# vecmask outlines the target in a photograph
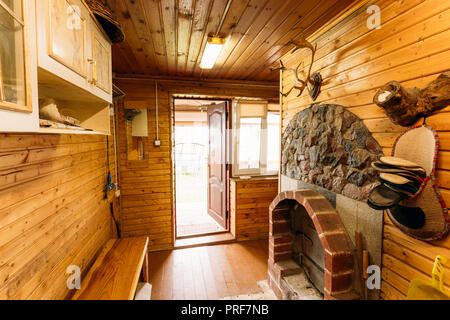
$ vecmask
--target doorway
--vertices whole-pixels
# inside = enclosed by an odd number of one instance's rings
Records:
[[[191,99],[174,98],[174,175],[176,230],[177,239],[228,232],[227,204],[227,194],[228,186],[226,134],[228,102],[219,100]]]

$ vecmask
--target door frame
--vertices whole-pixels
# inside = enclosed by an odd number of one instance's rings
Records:
[[[174,243],[178,239],[183,239],[204,236],[221,234],[230,232],[230,187],[232,171],[231,151],[232,143],[231,131],[232,129],[232,119],[231,115],[232,109],[232,100],[228,97],[218,96],[196,97],[192,94],[177,94],[169,93],[170,107],[171,115],[170,134],[171,144],[170,149],[172,166],[171,164],[172,190],[172,217],[173,221],[172,232],[172,236]],[[226,187],[226,226],[225,230],[216,232],[199,234],[200,235],[177,236],[177,229],[176,198],[176,164],[174,152],[175,140],[175,99],[192,100],[219,101],[226,102],[226,131],[225,135],[226,143],[226,158],[227,164],[225,189]]]

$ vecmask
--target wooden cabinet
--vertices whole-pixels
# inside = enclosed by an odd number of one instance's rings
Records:
[[[57,83],[65,86],[65,96],[74,97],[81,101],[91,102],[100,99],[108,103],[112,103],[112,91],[111,44],[107,36],[103,33],[88,9],[81,0],[36,0],[37,33],[38,51],[38,74],[39,82],[43,95],[56,97],[60,93]],[[52,94],[51,88],[55,89]]]
[[[254,177],[249,179],[232,178],[230,184],[230,231],[237,240],[240,241],[267,238],[269,233],[269,207],[273,200],[278,194],[278,178],[274,177]]]
[[[82,0],[0,0],[0,37],[2,41],[0,48],[0,132],[24,132],[110,134],[110,105],[112,101],[112,78],[111,43],[85,4]],[[77,127],[72,130],[64,129],[39,128],[39,100],[46,101],[54,101],[61,115],[72,117],[78,120],[84,131]]]

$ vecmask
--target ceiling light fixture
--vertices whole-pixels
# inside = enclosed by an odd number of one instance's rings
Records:
[[[203,55],[200,65],[201,69],[212,69],[225,43],[225,38],[219,37],[208,37],[207,41]]]

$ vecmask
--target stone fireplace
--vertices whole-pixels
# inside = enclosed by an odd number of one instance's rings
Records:
[[[315,105],[296,114],[289,123],[282,136],[282,174],[288,177],[306,182],[359,201],[365,201],[373,188],[378,185],[376,171],[371,167],[371,163],[377,160],[382,154],[382,149],[373,137],[362,120],[342,106],[329,104],[323,105]]]
[[[280,184],[281,193],[276,197],[270,207],[269,262],[269,283],[272,289],[280,299],[361,299],[361,279],[355,246],[355,236],[357,232],[362,235],[363,249],[368,251],[370,264],[381,266],[381,255],[383,214],[369,208],[365,202],[370,191],[378,184],[376,173],[371,167],[371,162],[383,155],[382,150],[362,120],[342,106],[315,104],[292,117],[282,136],[282,166]],[[369,290],[367,299],[378,299],[379,290]]]
[[[323,298],[328,299],[357,299],[358,295],[353,292],[354,260],[354,250],[350,239],[336,211],[326,198],[314,190],[305,189],[293,191],[286,191],[279,194],[272,203],[270,207],[269,256],[269,284],[279,299],[319,299]]]

